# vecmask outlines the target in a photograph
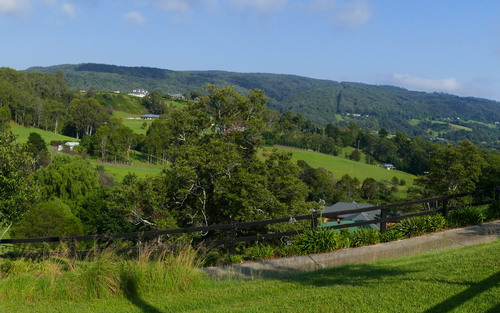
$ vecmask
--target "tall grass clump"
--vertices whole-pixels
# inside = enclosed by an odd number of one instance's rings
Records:
[[[156,245],[143,247],[129,256],[119,256],[112,249],[100,250],[95,250],[82,260],[76,260],[66,256],[54,257],[42,260],[35,260],[25,259],[0,261],[0,299],[13,303],[20,303],[51,299],[56,300],[74,300],[105,299],[119,296],[132,297],[153,291],[166,293],[182,291],[195,285],[203,280],[203,273],[198,268],[200,261],[197,257],[197,252],[190,248],[172,250]]]

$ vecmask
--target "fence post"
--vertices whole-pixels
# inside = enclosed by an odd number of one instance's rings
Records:
[[[72,235],[70,238],[70,256],[72,257],[76,257],[76,252],[77,254],[76,247],[76,235]]]
[[[449,217],[448,216],[449,209],[448,206],[448,198],[444,198],[446,199],[443,199],[443,203],[442,206],[443,204],[442,213],[445,218]]]
[[[387,229],[387,223],[385,220],[387,217],[387,208],[385,203],[381,205],[381,213],[380,218],[384,220],[380,223],[380,231],[381,233],[385,233]]]
[[[312,213],[311,228],[314,229],[316,229],[318,226],[318,215],[315,211],[313,212]]]
[[[229,235],[229,242],[230,240],[229,246],[229,250],[230,254],[236,254],[236,248],[235,243],[236,235],[236,222],[232,221]]]

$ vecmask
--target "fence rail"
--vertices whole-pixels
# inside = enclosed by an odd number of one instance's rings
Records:
[[[229,230],[228,238],[206,241],[205,244],[212,246],[229,245],[230,251],[234,252],[236,243],[286,237],[302,233],[305,229],[271,233],[259,234],[241,237],[237,237],[237,231],[256,226],[264,226],[292,221],[311,220],[311,227],[318,227],[318,218],[334,218],[342,215],[366,212],[376,210],[381,210],[380,217],[376,219],[332,226],[327,227],[333,229],[338,229],[376,224],[380,224],[380,231],[385,232],[388,223],[395,222],[412,217],[439,214],[447,215],[451,211],[466,206],[475,206],[489,204],[495,200],[499,201],[500,191],[500,186],[493,188],[466,193],[448,195],[393,204],[384,204],[363,208],[347,210],[322,214],[315,212],[305,215],[258,221],[246,222],[237,222],[208,226],[161,230],[155,230],[139,232],[114,234],[102,234],[77,236],[4,239],[0,239],[0,245],[9,244],[44,243],[65,242],[70,244],[72,250],[74,250],[77,242],[86,241],[129,239],[158,238],[165,235],[182,234],[220,230]],[[421,204],[429,204],[433,203],[438,207],[441,201],[441,208],[396,216],[388,216],[389,210]],[[493,197],[467,204],[456,205],[452,207],[448,206],[449,200],[473,196],[477,197],[486,193],[491,193]],[[24,256],[45,256],[53,253],[8,253],[0,254],[0,258]],[[75,253],[87,253],[84,251],[71,251]]]

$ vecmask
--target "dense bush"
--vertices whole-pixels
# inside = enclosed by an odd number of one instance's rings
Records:
[[[419,216],[406,219],[399,222],[395,227],[406,237],[410,237],[419,235],[425,233],[435,232],[438,231],[446,226],[446,220],[443,216],[439,215],[423,216]]]
[[[382,234],[381,235],[381,241],[383,242],[396,241],[404,238],[402,231],[397,227],[390,227]]]
[[[453,227],[459,227],[471,225],[480,224],[484,222],[486,218],[485,214],[484,214],[483,210],[477,207],[472,207],[469,206],[461,208],[452,211],[448,216],[448,224]]]
[[[268,245],[258,245],[247,249],[247,251],[246,251],[249,258],[255,260],[271,258],[274,254],[275,251],[274,248]]]
[[[426,228],[426,221],[425,217],[419,216],[401,220],[395,227],[400,230],[405,237],[411,237],[419,235],[425,232]]]
[[[380,233],[378,230],[371,228],[359,228],[352,234],[351,241],[352,239],[351,245],[355,247],[358,247],[366,245],[370,245],[375,244],[380,242]]]
[[[11,229],[11,233],[12,237],[17,238],[36,237],[59,236],[82,235],[83,231],[82,225],[79,219],[72,213],[70,208],[62,201],[56,198],[56,199],[41,203],[28,212],[23,218],[21,222]]]
[[[496,201],[489,205],[486,211],[486,217],[488,220],[492,220],[499,219],[500,217],[500,201]]]
[[[300,235],[297,244],[301,252],[304,254],[327,252],[336,249],[337,245],[335,238],[335,231],[331,229],[327,229],[319,228],[321,229],[308,230]]]

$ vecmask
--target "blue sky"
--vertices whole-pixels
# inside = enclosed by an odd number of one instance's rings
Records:
[[[0,0],[0,66],[21,70],[29,67],[92,62],[130,66],[147,66],[177,70],[218,70],[293,74],[315,78],[401,86],[412,90],[433,91],[500,100],[500,1],[494,0],[258,0]]]

